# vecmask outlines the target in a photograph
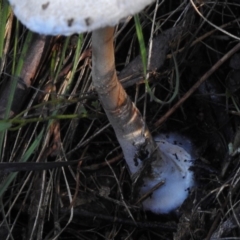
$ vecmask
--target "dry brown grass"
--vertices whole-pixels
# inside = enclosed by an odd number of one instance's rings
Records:
[[[178,211],[168,216],[156,216],[142,211],[135,198],[127,170],[118,143],[105,115],[91,86],[91,45],[90,34],[74,35],[68,38],[62,37],[44,37],[30,33],[22,26],[18,24],[11,14],[7,17],[1,37],[2,41],[0,69],[0,112],[1,116],[0,133],[1,161],[10,163],[22,161],[45,163],[49,163],[44,171],[36,171],[40,166],[24,165],[29,170],[12,173],[8,169],[1,173],[1,206],[0,239],[113,239],[210,239],[231,238],[240,239],[239,182],[239,112],[240,66],[239,55],[234,54],[239,48],[239,21],[240,5],[237,0],[225,1],[165,1],[147,8],[140,17],[146,44],[153,41],[151,55],[155,62],[149,69],[149,82],[155,102],[146,94],[143,82],[144,78],[133,19],[126,24],[120,24],[116,31],[116,52],[117,70],[124,86],[143,114],[153,134],[159,131],[177,131],[191,138],[199,152],[199,157],[193,170],[196,174],[197,184],[189,198]],[[79,164],[62,168],[53,168],[52,162],[63,162],[77,160]],[[12,95],[13,103],[11,108],[7,108]],[[169,110],[171,114],[160,120]],[[166,104],[174,93],[176,97]],[[179,80],[179,90],[174,88]],[[203,78],[200,86],[194,87]],[[178,66],[174,65],[174,56]],[[2,9],[4,1],[0,1]],[[157,17],[152,21],[155,13]]]

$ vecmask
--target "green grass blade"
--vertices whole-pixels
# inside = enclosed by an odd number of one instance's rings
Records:
[[[174,91],[172,95],[168,101],[163,101],[159,99],[154,95],[149,86],[148,82],[146,83],[147,85],[149,95],[150,93],[151,99],[152,99],[158,103],[163,104],[168,104],[170,103],[175,99],[179,92],[180,79],[179,74],[178,66],[176,58],[174,54],[172,53],[175,69],[176,76],[175,79],[176,79],[175,82]]]
[[[22,50],[18,50],[22,52],[21,53],[20,57],[17,57],[18,47],[18,35],[15,35],[14,52],[13,62],[12,69],[12,76],[10,82],[10,89],[8,99],[5,110],[4,119],[5,120],[7,120],[9,118],[11,110],[12,104],[17,86],[18,82],[18,76],[20,75],[25,59],[26,54],[32,38],[32,33],[30,32],[27,33],[26,39],[23,46]],[[0,134],[0,156],[2,156],[2,149],[5,133],[7,131],[1,131]]]
[[[144,38],[141,25],[139,18],[139,16],[137,15],[134,16],[136,31],[138,40],[140,47],[140,52],[142,60],[143,66],[144,77],[146,78],[147,72],[147,53],[145,44],[144,39]]]
[[[18,68],[14,69],[13,73],[15,76],[19,76],[22,70],[23,65],[25,61],[26,55],[28,51],[28,49],[30,45],[32,40],[33,34],[32,32],[28,31],[26,38],[23,45],[23,49],[22,47],[20,58],[17,58],[15,54],[14,59],[17,60],[17,67]]]
[[[9,5],[7,1],[5,0],[0,0],[0,32],[0,70],[1,68],[1,64],[3,56],[4,45],[5,39],[5,34],[6,26],[8,18],[10,11]]]
[[[39,145],[42,139],[44,131],[44,129],[42,129],[42,131],[40,133],[29,148],[22,157],[19,162],[26,162],[34,152],[37,148]],[[6,179],[0,185],[0,199],[3,196],[4,192],[8,189],[9,185],[10,185],[17,175],[19,173],[15,172],[8,175]]]
[[[81,50],[83,41],[83,34],[80,34],[78,38],[76,51],[75,52],[73,63],[72,72],[70,77],[68,81],[68,86],[65,91],[64,94],[68,94],[69,93],[69,89],[70,89],[73,82],[73,79],[77,70],[79,59],[81,54]]]
[[[0,120],[0,132],[4,131],[10,128],[12,125],[10,122],[8,122]]]
[[[64,60],[65,60],[66,52],[70,41],[70,37],[67,37],[64,42],[63,49],[62,48],[60,59],[58,63],[55,62],[58,61],[58,57],[57,55],[56,57],[57,53],[56,51],[51,61],[51,70],[52,78],[54,79],[54,83],[56,81],[62,68]],[[57,69],[55,69],[56,63],[57,65]]]
[[[144,40],[144,39],[141,25],[138,14],[134,16],[136,30],[138,41],[139,41],[141,58],[142,58],[143,69],[145,80],[145,87],[148,94],[150,95],[151,99],[152,99],[158,103],[163,104],[168,104],[172,102],[174,100],[178,93],[179,89],[179,74],[177,62],[176,58],[173,53],[173,58],[175,69],[176,75],[176,79],[174,91],[171,97],[168,101],[163,101],[157,98],[153,93],[149,85],[147,77],[147,53]]]

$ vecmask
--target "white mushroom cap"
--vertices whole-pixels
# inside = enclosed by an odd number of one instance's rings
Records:
[[[129,15],[138,13],[139,11],[155,0],[9,0],[14,12],[17,17],[26,27],[35,32],[48,35],[70,35],[74,33],[80,33],[89,31],[108,26],[114,26],[122,19]]]

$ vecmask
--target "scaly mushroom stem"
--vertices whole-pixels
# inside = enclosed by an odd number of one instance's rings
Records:
[[[92,38],[92,52],[93,64],[92,72],[93,84],[98,94],[103,107],[113,128],[114,128],[115,132],[122,149],[131,174],[137,173],[142,167],[145,160],[150,158],[154,160],[160,159],[160,153],[158,148],[153,140],[151,135],[140,113],[128,96],[117,78],[115,67],[115,63],[113,42],[114,28],[112,27],[107,27],[93,31]]]

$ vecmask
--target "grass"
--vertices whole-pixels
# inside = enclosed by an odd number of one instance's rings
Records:
[[[78,167],[61,168],[43,171],[20,171],[4,175],[0,182],[1,216],[0,228],[6,239],[17,239],[24,232],[26,237],[21,239],[55,239],[58,235],[60,239],[142,239],[173,239],[173,233],[181,239],[204,239],[216,234],[225,221],[233,222],[223,237],[239,236],[239,230],[232,220],[232,216],[239,214],[239,184],[238,180],[239,164],[237,133],[239,124],[239,93],[237,87],[235,92],[230,91],[228,77],[232,70],[227,63],[223,64],[196,92],[161,127],[161,131],[177,131],[191,138],[199,150],[200,154],[195,171],[199,182],[194,192],[179,213],[180,218],[169,216],[163,224],[159,218],[143,213],[131,197],[131,183],[114,133],[91,85],[91,34],[76,35],[66,38],[61,36],[43,39],[27,30],[13,17],[7,1],[1,0],[0,5],[0,132],[0,152],[1,162],[43,162],[80,160]],[[116,48],[117,70],[120,72],[139,55],[140,59],[139,76],[131,76],[129,82],[134,81],[126,90],[140,109],[145,109],[146,122],[153,132],[159,131],[153,124],[180,99],[206,71],[235,44],[230,35],[217,32],[198,15],[180,1],[161,3],[161,8],[154,5],[133,18],[126,24],[120,24],[117,29]],[[183,33],[173,37],[167,43],[169,47],[164,65],[155,71],[148,71],[148,39],[175,26],[183,26]],[[238,27],[236,21],[240,7],[229,0],[222,5],[217,2],[211,12],[212,2],[201,4],[201,13],[218,27],[231,22],[225,30],[237,36]],[[17,99],[18,110],[14,110],[21,81],[31,83],[23,97]],[[228,144],[234,144],[234,156],[228,154]],[[28,80],[25,73],[29,68],[35,70]],[[34,55],[40,56],[41,61],[35,62]],[[130,212],[135,221],[130,221],[127,212]],[[183,226],[181,235],[178,231],[179,223]],[[165,222],[174,225],[171,229],[166,227]],[[29,61],[32,52],[32,57],[33,61]],[[157,219],[157,225],[152,224]],[[136,228],[136,222],[141,226]]]
[[[139,17],[137,14],[134,17],[135,24],[136,30],[136,32],[140,48],[141,60],[142,58],[143,72],[146,79],[147,77],[147,52],[145,44],[145,42],[143,34],[142,28]]]
[[[1,0],[0,5],[0,20],[2,24],[1,23],[0,30],[0,66],[2,71],[2,68],[4,60],[5,55],[4,57],[5,36],[6,28],[8,19],[10,12],[10,8],[6,0]]]

